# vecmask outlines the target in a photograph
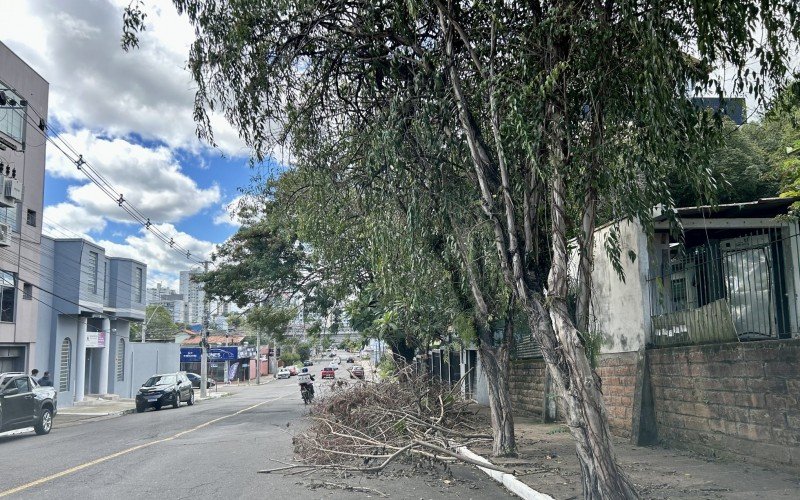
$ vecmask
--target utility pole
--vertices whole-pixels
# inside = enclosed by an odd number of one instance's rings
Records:
[[[261,360],[260,349],[261,345],[260,338],[260,329],[257,329],[256,358],[257,378],[256,376],[257,385],[260,385],[261,381]]]
[[[208,371],[207,360],[208,362],[208,334],[210,310],[209,305],[208,295],[203,289],[204,293],[203,309],[204,307],[203,320],[201,363],[201,385],[200,389],[201,398],[207,397]],[[203,261],[204,269],[204,273],[208,272],[209,261]]]

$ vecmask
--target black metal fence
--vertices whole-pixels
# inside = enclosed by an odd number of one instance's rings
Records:
[[[707,240],[704,244],[688,248],[674,243],[660,255],[660,269],[647,280],[650,294],[653,345],[661,346],[783,338],[789,337],[798,330],[798,266],[800,255],[797,235],[787,236],[787,228],[770,228],[743,234],[729,234],[723,238]]]

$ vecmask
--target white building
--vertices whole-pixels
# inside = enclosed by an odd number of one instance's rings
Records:
[[[184,310],[182,322],[189,324],[203,324],[203,319],[205,294],[202,283],[195,282],[192,278],[201,274],[200,270],[180,271],[180,293],[183,297],[184,305]]]
[[[170,314],[173,322],[178,323],[184,323],[184,318],[186,311],[186,303],[183,295],[158,283],[155,287],[147,289],[147,305],[150,306],[152,305],[161,307]]]

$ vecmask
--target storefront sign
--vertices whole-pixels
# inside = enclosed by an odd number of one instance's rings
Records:
[[[230,361],[238,359],[238,346],[228,346],[226,347],[219,347],[208,349],[208,360],[213,362],[226,361]],[[182,347],[180,350],[180,362],[184,363],[201,362],[202,348],[196,347]]]
[[[106,345],[106,332],[99,331],[91,332],[87,331],[85,339],[85,348],[104,348]]]

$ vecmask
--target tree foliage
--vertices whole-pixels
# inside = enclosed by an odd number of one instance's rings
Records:
[[[599,220],[637,219],[649,231],[653,207],[660,204],[673,215],[676,182],[691,185],[708,198],[718,186],[709,170],[710,158],[722,138],[722,118],[694,106],[688,97],[705,94],[722,95],[723,84],[712,71],[716,65],[727,67],[734,92],[751,92],[760,104],[768,99],[768,89],[784,86],[789,55],[800,37],[800,18],[795,0],[742,0],[738,2],[629,0],[590,2],[579,0],[538,0],[531,2],[354,1],[328,0],[218,2],[205,0],[173,0],[197,29],[189,65],[198,86],[196,114],[200,136],[213,140],[208,111],[220,109],[262,160],[277,142],[290,141],[297,163],[325,175],[360,209],[385,197],[399,204],[384,214],[369,211],[377,223],[359,257],[391,255],[393,246],[414,241],[414,248],[402,247],[406,261],[376,260],[363,268],[392,270],[367,281],[380,284],[380,306],[391,304],[393,285],[418,284],[416,272],[442,286],[416,289],[432,297],[447,287],[435,278],[447,274],[466,287],[478,338],[487,338],[481,344],[489,380],[501,380],[504,352],[490,349],[491,317],[515,304],[525,313],[562,399],[581,464],[586,498],[629,498],[637,494],[616,463],[599,385],[583,350],[591,294],[595,228]],[[404,299],[402,310],[386,309],[378,314],[380,328],[391,329],[397,317],[427,314]],[[568,280],[568,240],[575,237],[576,280]],[[620,272],[618,240],[611,238],[606,249]],[[450,286],[447,296],[459,305],[462,289]],[[406,226],[423,228],[405,233],[397,221],[405,215]],[[575,314],[570,314],[569,296],[576,296]]]

